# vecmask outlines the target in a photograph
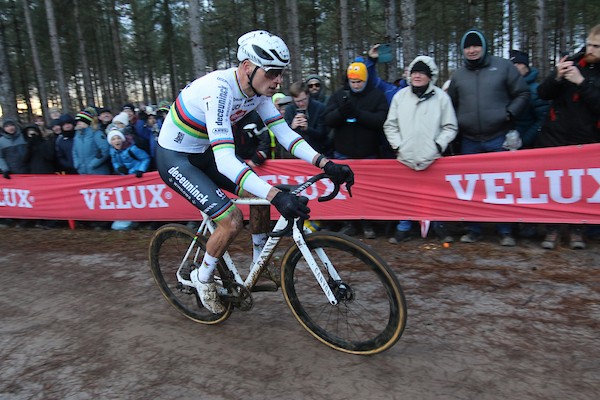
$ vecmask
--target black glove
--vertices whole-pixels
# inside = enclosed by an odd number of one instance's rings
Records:
[[[97,149],[96,153],[95,158],[99,159],[103,158],[103,155],[101,149]]]
[[[2,176],[6,179],[11,179],[8,169],[7,171],[3,171],[2,174]]]
[[[351,197],[351,187],[354,183],[354,173],[348,165],[342,164],[337,164],[329,160],[323,168],[324,172],[328,175],[332,182],[339,185],[346,183],[346,187]]]
[[[128,174],[128,171],[126,167],[125,166],[121,166],[117,168],[117,172],[120,174],[124,175]]]
[[[306,205],[308,202],[308,198],[303,196],[297,196],[287,192],[278,192],[271,201],[271,202],[281,214],[287,219],[293,219],[297,217],[304,219],[309,219],[310,208]]]
[[[135,174],[136,178],[141,178],[143,175],[143,171],[141,171],[137,170],[136,172],[135,170]]]
[[[350,100],[346,99],[339,108],[340,112],[344,117],[349,118],[355,117],[357,114],[356,109],[352,103],[351,104]]]

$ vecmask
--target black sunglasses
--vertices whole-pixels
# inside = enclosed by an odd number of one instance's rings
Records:
[[[312,83],[314,84],[309,84],[307,85],[309,89],[310,88],[317,87],[317,88],[321,86],[321,84],[319,83]]]
[[[273,80],[282,75],[284,69],[278,68],[271,68],[267,69],[263,67],[262,69],[265,71],[265,75],[268,79]]]

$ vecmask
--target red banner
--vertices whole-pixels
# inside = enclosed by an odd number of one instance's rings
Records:
[[[427,170],[416,172],[393,160],[348,160],[356,174],[356,183],[352,190],[352,199],[344,189],[334,200],[323,203],[310,201],[311,217],[315,219],[434,220],[438,221],[529,222],[600,223],[600,162],[598,157],[600,144],[449,157],[438,160]],[[191,205],[162,182],[154,171],[138,179],[134,176],[64,175],[12,175],[12,180],[0,179],[0,218],[99,220],[168,221],[198,219],[198,211]],[[269,160],[266,165],[255,170],[261,177],[272,184],[301,182],[320,171],[300,160]],[[324,180],[309,188],[305,195],[311,199],[331,193],[331,182]],[[272,217],[276,218],[277,214],[273,208]]]

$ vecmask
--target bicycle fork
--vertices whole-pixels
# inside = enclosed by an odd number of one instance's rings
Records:
[[[337,305],[338,301],[330,287],[326,278],[319,267],[305,241],[302,232],[297,223],[294,223],[292,236],[295,242],[311,270],[326,296],[330,304]],[[332,279],[339,282],[340,278],[330,261],[323,250],[319,248],[314,250],[327,269],[328,272]]]

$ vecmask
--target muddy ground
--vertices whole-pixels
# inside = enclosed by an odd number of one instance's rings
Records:
[[[563,247],[551,252],[538,248],[539,237],[532,241],[520,240],[518,248],[501,248],[491,236],[476,244],[454,244],[446,249],[434,240],[419,239],[397,245],[388,244],[385,238],[366,241],[383,255],[402,282],[408,305],[408,325],[401,340],[389,351],[370,357],[348,355],[327,348],[304,331],[289,312],[280,292],[255,294],[255,307],[247,313],[235,311],[229,320],[218,326],[201,326],[176,313],[163,299],[151,278],[146,257],[151,230],[124,232],[58,229],[50,230],[9,228],[0,231],[0,399],[451,399],[600,399],[600,242],[590,241],[588,250],[576,251]]]

